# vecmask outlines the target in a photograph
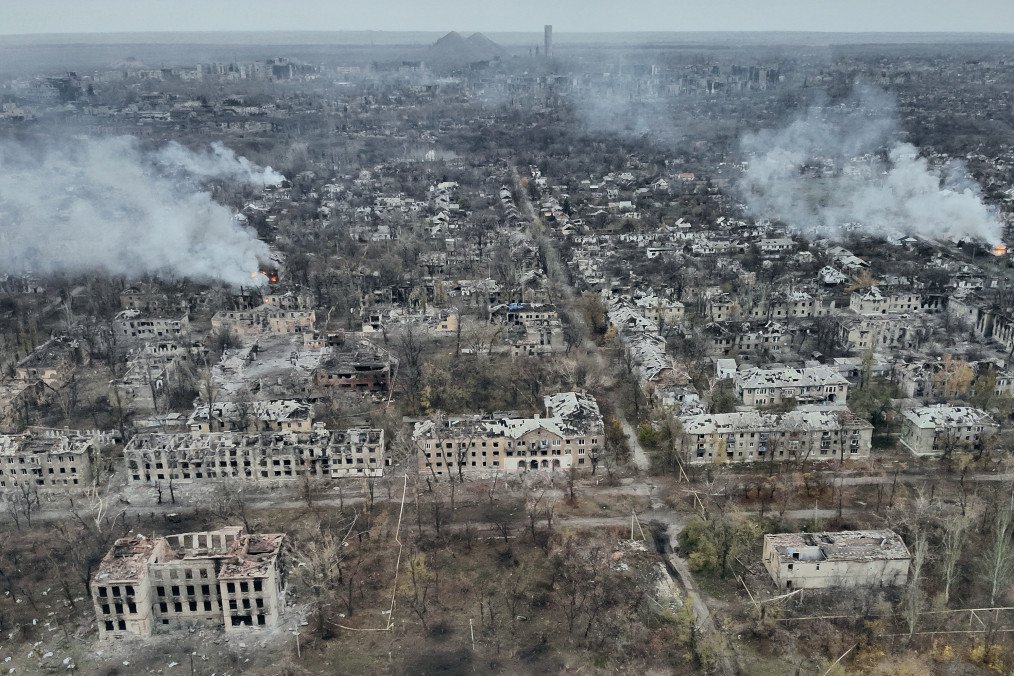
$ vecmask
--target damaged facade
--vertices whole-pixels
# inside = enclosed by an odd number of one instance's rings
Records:
[[[146,637],[160,630],[204,625],[222,627],[227,631],[277,626],[284,611],[287,572],[282,551],[285,536],[281,534],[246,534],[240,526],[230,526],[217,530],[150,538],[139,534],[119,539],[101,561],[90,585],[100,639],[118,638],[130,635]]]
[[[86,486],[91,482],[93,461],[98,450],[95,438],[78,434],[26,432],[22,434],[0,435],[0,489],[28,486],[43,488]]]
[[[511,303],[492,308],[490,314],[491,322],[505,326],[504,338],[507,348],[513,356],[544,356],[564,349],[562,326],[556,307],[552,305],[521,303]]]
[[[198,404],[190,415],[188,425],[192,433],[236,431],[251,432],[311,432],[313,428],[313,406],[301,400],[272,400],[270,401],[238,401],[216,402],[212,405]]]
[[[689,464],[709,464],[854,459],[868,458],[870,454],[873,426],[845,409],[833,410],[798,410],[779,415],[753,411],[686,416],[681,418],[682,430],[680,441],[683,456]]]
[[[591,468],[596,463],[604,437],[603,421],[596,400],[585,393],[569,392],[544,397],[546,417],[523,418],[470,416],[450,418],[445,417],[417,422],[412,435],[419,453],[420,473],[441,476],[459,474],[475,478],[503,473],[545,469],[554,471],[575,468]]]
[[[900,442],[915,455],[946,455],[956,451],[982,451],[985,440],[997,430],[996,422],[985,412],[974,407],[937,405],[912,409],[901,412],[904,419]]]
[[[140,434],[133,437],[124,449],[128,481],[149,484],[166,481],[185,483],[222,480],[267,481],[291,481],[305,476],[323,479],[382,476],[387,463],[383,429],[355,428],[333,431],[317,428],[312,433],[274,432],[251,433],[247,432]]]
[[[138,340],[183,339],[190,333],[189,315],[185,312],[181,315],[167,315],[153,314],[136,310],[130,309],[119,312],[116,316],[114,322],[114,331],[116,336],[127,341]]]
[[[849,381],[836,371],[828,367],[817,366],[798,369],[794,368],[757,368],[738,372],[734,378],[737,394],[746,406],[767,406],[780,404],[786,400],[793,400],[797,402],[844,402],[848,395]]]
[[[911,556],[900,536],[888,529],[884,530],[770,534],[764,536],[762,561],[779,590],[836,588],[841,587],[902,586],[907,582]]]

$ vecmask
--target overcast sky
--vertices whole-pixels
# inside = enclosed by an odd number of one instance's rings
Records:
[[[91,32],[176,31],[341,30],[440,31],[540,31],[543,23],[553,23],[557,32],[633,31],[756,31],[760,30],[853,32],[882,31],[1014,32],[1014,0],[637,0],[621,2],[607,0],[367,0],[360,2],[337,0],[0,0],[0,34]]]

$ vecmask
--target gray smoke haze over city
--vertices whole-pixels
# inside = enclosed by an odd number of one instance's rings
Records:
[[[979,188],[960,161],[951,161],[938,168],[919,154],[917,147],[899,140],[895,102],[887,93],[868,87],[857,87],[844,104],[817,104],[783,128],[765,130],[745,136],[740,142],[748,163],[739,185],[752,216],[780,220],[802,234],[820,237],[835,237],[850,229],[880,234],[899,232],[933,238],[977,238],[993,244],[1000,242],[1002,228],[994,212],[982,202]]]
[[[249,284],[251,273],[259,269],[258,260],[267,257],[267,246],[236,220],[232,211],[218,203],[194,181],[200,178],[225,178],[261,186],[281,180],[276,171],[259,168],[220,145],[208,153],[193,153],[175,143],[156,153],[145,152],[134,137],[118,136],[101,138],[71,137],[40,146],[9,141],[0,144],[0,268],[17,273],[85,272],[99,270],[134,278],[149,274],[180,276],[203,281],[219,280],[231,285]]]

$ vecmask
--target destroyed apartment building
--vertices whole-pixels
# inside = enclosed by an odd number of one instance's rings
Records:
[[[312,385],[318,390],[325,393],[348,391],[376,393],[389,391],[391,384],[392,368],[396,362],[388,352],[367,341],[363,340],[355,344],[331,349],[321,360],[313,375]]]
[[[98,451],[97,437],[73,433],[46,431],[0,435],[0,489],[28,486],[44,488],[87,486],[91,483],[93,462]]]
[[[204,625],[237,632],[247,628],[270,628],[279,624],[284,611],[287,571],[283,553],[284,534],[246,534],[240,526],[230,526],[216,530],[149,538],[138,534],[118,539],[99,564],[90,585],[100,639],[134,636],[147,637],[159,631]]]
[[[832,410],[798,410],[780,415],[751,411],[685,416],[680,418],[682,429],[680,440],[683,456],[689,464],[751,463],[820,460],[863,459],[870,457],[873,425],[845,409]]]
[[[624,346],[624,358],[635,372],[642,387],[655,401],[666,406],[677,406],[698,401],[699,394],[692,384],[689,372],[681,365],[677,364],[667,352],[666,342],[657,323],[646,316],[625,299],[616,299],[610,302],[608,317],[610,323],[615,329]]]
[[[762,562],[779,590],[845,588],[887,586],[902,586],[907,582],[911,555],[901,537],[891,530],[880,530],[813,533],[785,533],[764,535],[762,554]]]
[[[114,320],[114,331],[115,337],[126,341],[171,339],[182,340],[190,333],[190,325],[188,312],[184,311],[180,315],[172,314],[154,314],[131,309],[118,312]]]
[[[807,319],[832,315],[835,309],[835,300],[815,297],[805,291],[775,292],[769,296],[756,299],[738,299],[729,294],[725,293],[708,300],[707,315],[710,320],[716,322],[743,320],[769,320],[781,321],[795,319]]]
[[[504,338],[505,348],[509,350],[512,356],[544,356],[564,349],[563,331],[560,318],[555,306],[546,304],[513,303],[493,307],[490,312],[490,321],[505,327]]]
[[[834,369],[822,366],[800,368],[755,368],[737,372],[734,379],[737,395],[746,406],[768,406],[777,405],[789,400],[804,403],[826,402],[831,403],[846,401],[850,382]]]
[[[123,406],[138,412],[147,413],[158,411],[173,388],[194,371],[197,365],[208,352],[199,342],[191,345],[179,345],[173,342],[160,341],[148,343],[128,355],[126,369],[123,375],[109,384]]]
[[[26,382],[41,381],[50,388],[58,389],[64,385],[77,365],[88,363],[88,351],[83,349],[79,341],[66,336],[50,338],[14,366],[14,379]]]
[[[220,362],[213,367],[212,375],[222,400],[236,401],[247,392],[256,400],[299,399],[311,401],[341,392],[379,393],[389,391],[395,359],[388,352],[365,340],[347,342],[342,338],[313,333],[305,333],[298,337],[261,334],[253,344],[227,351]]]
[[[988,440],[997,431],[997,424],[986,412],[976,408],[965,406],[934,405],[902,411],[903,423],[900,442],[916,456],[945,456],[962,451],[973,452],[982,451]]]
[[[231,333],[241,337],[255,337],[263,333],[282,335],[313,333],[316,321],[315,310],[289,309],[279,309],[265,305],[251,310],[223,310],[216,313],[211,320],[212,330],[217,333]]]
[[[712,355],[735,356],[739,354],[748,354],[761,355],[774,353],[781,350],[787,351],[794,342],[798,331],[781,322],[771,320],[766,322],[760,321],[738,321],[710,322],[703,331],[708,341],[709,351]]]
[[[67,337],[55,337],[40,345],[13,366],[13,377],[0,380],[0,429],[10,432],[21,431],[28,419],[28,412],[48,400],[70,380],[77,366],[88,362],[88,353],[77,340]]]
[[[601,446],[605,444],[603,421],[596,400],[589,395],[578,391],[544,396],[545,417],[519,418],[504,416],[440,416],[415,423],[413,435],[419,454],[419,471],[425,475],[444,476],[459,474],[471,478],[480,478],[508,472],[513,473],[540,470],[558,471],[573,468],[592,468],[597,463]]]
[[[287,399],[263,401],[218,401],[211,404],[199,404],[195,407],[188,420],[188,428],[194,433],[239,431],[244,432],[299,432],[308,433],[313,431],[313,408],[311,404],[300,400]]]
[[[380,477],[389,463],[386,453],[383,429],[354,428],[332,431],[317,428],[311,433],[291,432],[148,433],[135,435],[124,448],[128,482],[156,485],[162,482],[188,483],[224,480],[236,480],[260,482],[296,480],[305,477],[320,479],[334,479],[348,477]]]
[[[119,300],[121,309],[138,311],[142,313],[167,315],[185,312],[188,308],[188,304],[183,297],[168,293],[154,285],[130,286],[119,293]]]

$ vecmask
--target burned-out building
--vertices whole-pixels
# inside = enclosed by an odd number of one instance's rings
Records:
[[[681,418],[682,431],[678,443],[686,462],[690,464],[708,464],[835,460],[869,458],[871,450],[873,426],[847,409],[830,410],[798,410],[783,414],[775,414],[751,411],[685,416]]]
[[[390,387],[393,359],[390,354],[367,341],[360,341],[357,345],[334,348],[322,358],[312,375],[313,387],[323,392],[355,391],[360,392],[386,392]]]
[[[271,481],[292,481],[306,476],[322,479],[382,476],[388,461],[386,457],[384,434],[382,429],[354,428],[331,431],[319,427],[310,433],[284,432],[152,433],[135,435],[124,448],[128,482],[152,484],[171,481],[182,484],[207,481],[235,480],[264,482]]]
[[[250,337],[265,333],[281,335],[308,333],[313,332],[316,321],[315,310],[281,309],[266,305],[250,310],[224,310],[216,313],[211,321],[213,331],[233,333],[243,337]]]
[[[313,428],[313,406],[307,402],[293,399],[262,401],[219,401],[210,406],[206,404],[198,404],[189,417],[188,424],[191,432],[198,433],[235,431],[256,432],[297,432],[310,433]]]
[[[506,348],[515,356],[542,356],[564,350],[563,332],[560,318],[555,306],[546,304],[512,303],[492,308],[490,314],[491,321],[506,327],[503,335]]]
[[[28,485],[35,488],[80,487],[88,486],[91,482],[93,461],[97,452],[96,437],[70,433],[50,432],[27,432],[22,434],[0,435],[0,490]]]
[[[88,353],[77,340],[67,337],[56,337],[43,343],[15,365],[14,378],[25,382],[41,381],[51,388],[57,389],[63,386],[76,366],[87,361]]]
[[[273,627],[279,623],[284,610],[287,573],[283,552],[284,534],[248,534],[238,525],[217,530],[151,538],[138,534],[119,539],[101,561],[90,585],[100,638],[107,639],[132,635],[145,637],[159,631],[203,625],[223,627],[226,631]]]
[[[907,581],[911,555],[902,538],[890,529],[879,530],[814,533],[785,533],[764,535],[762,562],[779,590],[841,588],[879,586],[903,586]]]
[[[793,332],[785,324],[775,321],[762,322],[736,321],[734,322],[712,322],[705,327],[704,332],[709,344],[709,350],[713,355],[731,356],[743,353],[763,354],[773,352],[790,347],[793,341]]]
[[[441,416],[416,423],[412,434],[417,447],[420,472],[441,476],[459,474],[475,478],[509,472],[513,473],[540,470],[560,471],[575,468],[590,468],[597,462],[601,448],[605,442],[603,421],[596,400],[586,393],[568,392],[543,397],[547,415],[524,418],[492,415],[447,417]]]
[[[183,340],[190,332],[189,314],[185,311],[181,314],[154,314],[138,310],[130,309],[119,312],[116,316],[114,322],[114,333],[117,338],[125,341],[170,339]]]
[[[114,393],[123,407],[142,412],[157,411],[172,389],[179,384],[208,351],[199,344],[182,345],[169,341],[149,342],[128,355],[126,372],[122,376],[109,384]]]

